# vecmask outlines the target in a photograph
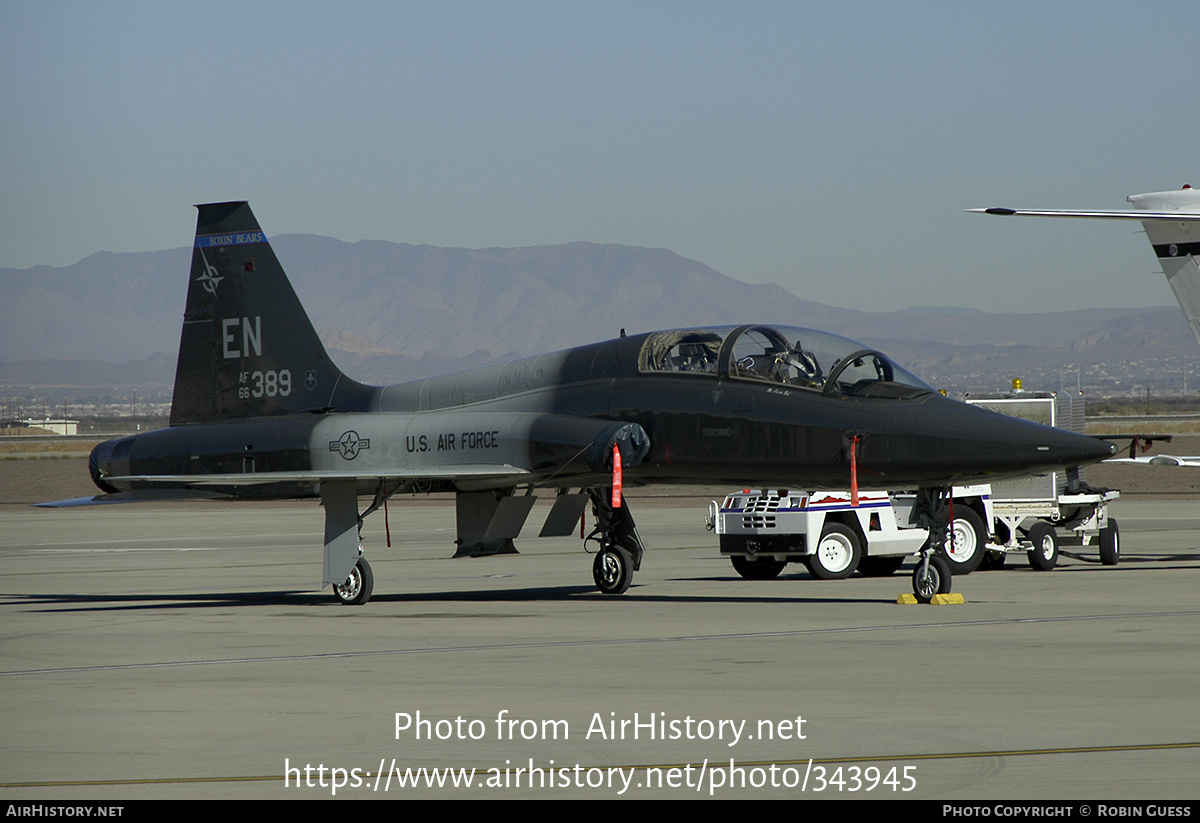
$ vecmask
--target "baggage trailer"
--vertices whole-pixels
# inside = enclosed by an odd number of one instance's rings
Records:
[[[1100,563],[1117,566],[1120,555],[1118,521],[1108,516],[1107,505],[1119,497],[1119,491],[1090,488],[1086,483],[1084,468],[1041,475],[993,482],[991,495],[994,515],[992,534],[982,568],[1002,568],[1008,553],[1025,552],[1030,566],[1036,570],[1047,571],[1053,569],[1059,560],[1059,532],[1073,532],[1083,547],[1096,540]],[[1005,393],[968,396],[966,402],[1008,415],[1084,434],[1084,402],[1082,397],[1063,393],[1022,391],[1019,380],[1015,380],[1013,390]]]

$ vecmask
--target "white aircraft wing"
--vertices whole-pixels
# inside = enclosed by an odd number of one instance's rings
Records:
[[[1200,213],[1161,211],[1062,210],[1015,209],[995,207],[993,208],[976,208],[963,210],[968,212],[1007,216],[1065,217],[1074,218],[1132,220],[1144,221],[1149,220],[1158,220],[1188,222],[1200,221]]]
[[[1131,463],[1155,466],[1185,466],[1200,467],[1200,456],[1153,455],[1136,457],[1110,458],[1101,462],[1108,463]]]
[[[1179,190],[1132,195],[1125,199],[1135,208],[1128,210],[1069,210],[990,208],[966,209],[970,212],[1004,216],[1021,216],[1121,220],[1135,220],[1141,222],[1157,258],[1196,340],[1200,345],[1200,226],[1195,225],[1200,219],[1200,190],[1186,186]]]

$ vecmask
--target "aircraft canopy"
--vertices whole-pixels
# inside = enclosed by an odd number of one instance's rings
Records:
[[[934,391],[930,387],[882,353],[852,340],[828,333],[796,327],[769,325],[746,325],[734,327],[683,329],[648,334],[639,354],[639,371],[651,372],[700,374],[775,383],[837,395],[906,398]]]

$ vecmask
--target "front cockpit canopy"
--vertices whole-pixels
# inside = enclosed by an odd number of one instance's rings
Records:
[[[854,341],[829,333],[788,326],[747,325],[735,327],[673,330],[648,334],[639,354],[639,370],[643,372],[684,373],[780,384],[840,396],[907,398],[930,392],[931,388],[885,355]]]

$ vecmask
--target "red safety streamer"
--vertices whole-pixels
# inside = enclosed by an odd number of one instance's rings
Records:
[[[612,496],[612,509],[619,509],[621,505],[622,479],[622,464],[620,451],[618,445],[614,442],[612,447],[613,449],[613,473]]]
[[[859,503],[857,473],[857,462],[856,455],[857,445],[860,439],[858,435],[854,435],[851,439],[850,444],[850,468],[851,476],[850,480],[851,500],[852,507],[857,507]]]

